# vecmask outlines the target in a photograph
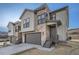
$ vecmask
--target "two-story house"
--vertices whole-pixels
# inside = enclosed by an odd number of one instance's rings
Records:
[[[25,9],[20,17],[21,22],[21,26],[22,40],[23,43],[28,43],[41,45],[45,47],[50,47],[54,44],[58,43],[60,41],[66,41],[68,37],[67,31],[69,24],[69,19],[68,10],[68,6],[64,7],[54,11],[50,11],[47,4],[44,4],[34,10],[26,9]]]
[[[20,32],[21,28],[21,22],[19,21],[14,22],[16,23],[9,22],[7,28],[8,26],[9,32],[8,30],[8,35],[11,43],[16,44],[14,43],[18,43],[22,40],[22,37],[20,36],[22,36]],[[19,41],[19,40],[20,40],[20,41]],[[17,41],[18,41],[18,42],[17,42]]]
[[[12,43],[15,38],[14,33],[15,28],[14,25],[16,25],[12,22],[9,22],[7,26],[8,28],[8,34],[10,42]]]

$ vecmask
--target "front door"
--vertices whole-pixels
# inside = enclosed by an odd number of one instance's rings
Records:
[[[50,26],[50,40],[55,43],[57,40],[57,34],[56,25],[52,25],[54,26]]]

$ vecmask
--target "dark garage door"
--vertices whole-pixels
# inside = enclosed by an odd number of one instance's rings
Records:
[[[26,36],[26,43],[36,44],[41,45],[41,33],[39,32],[35,33],[28,33]]]

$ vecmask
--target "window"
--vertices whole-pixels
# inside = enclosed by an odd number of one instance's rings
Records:
[[[48,15],[47,14],[47,13],[42,13],[44,14],[38,15],[38,24],[46,23],[45,22]]]
[[[24,19],[23,29],[24,28],[25,28],[29,27],[30,23],[30,18],[26,18],[28,19]]]
[[[16,30],[15,28],[15,32],[18,32],[17,28]]]
[[[44,13],[45,17],[47,17],[49,15],[46,13]]]
[[[44,13],[43,15],[42,13],[41,18],[44,19],[45,17]]]
[[[39,14],[38,19],[41,19],[41,16]]]
[[[18,32],[17,26],[15,26],[15,32]]]
[[[20,31],[21,30],[21,26],[18,26],[18,30]]]
[[[50,15],[51,19],[52,20],[56,20],[56,14],[54,13]]]
[[[55,14],[52,16],[54,21],[56,19],[56,15]]]
[[[44,19],[47,17],[47,13],[45,13],[41,15],[41,18]]]

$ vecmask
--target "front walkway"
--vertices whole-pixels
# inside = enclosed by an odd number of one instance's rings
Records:
[[[0,55],[10,55],[21,52],[25,50],[32,49],[32,48],[36,48],[42,50],[50,51],[54,48],[45,48],[39,45],[30,44],[26,44],[22,43],[23,44],[14,45],[6,47],[0,48]]]

